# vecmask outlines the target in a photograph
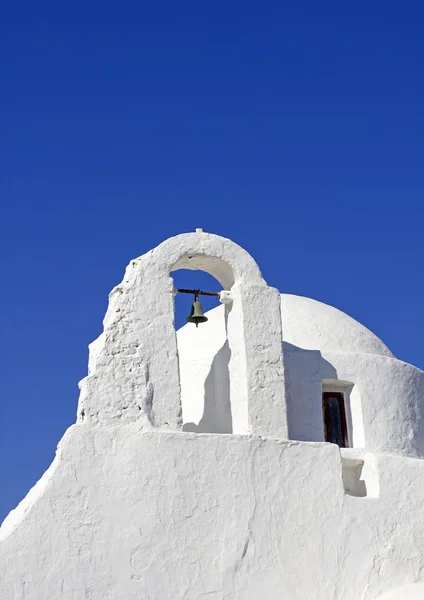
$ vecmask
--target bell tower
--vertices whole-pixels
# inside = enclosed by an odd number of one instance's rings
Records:
[[[146,254],[132,261],[127,268],[122,282],[112,290],[104,323],[104,331],[90,347],[89,375],[80,383],[81,392],[78,411],[79,421],[106,422],[121,419],[125,421],[143,420],[145,426],[179,430],[182,426],[178,353],[174,320],[174,296],[176,292],[170,272],[179,269],[203,270],[216,278],[224,290],[218,295],[225,306],[226,331],[231,356],[229,364],[230,390],[234,433],[287,438],[287,425],[279,291],[266,284],[253,258],[237,244],[222,237],[198,231],[170,238]],[[204,318],[196,299],[190,319],[197,324]]]

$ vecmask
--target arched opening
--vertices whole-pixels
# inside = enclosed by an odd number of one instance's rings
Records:
[[[180,269],[205,271],[216,278],[222,286],[225,318],[225,332],[222,352],[226,358],[219,359],[222,365],[227,361],[231,388],[232,432],[241,434],[250,433],[279,437],[287,437],[284,371],[281,347],[282,336],[279,291],[267,286],[255,262],[246,251],[227,239],[198,230],[171,238],[129,264],[122,282],[112,290],[104,323],[101,348],[97,352],[92,371],[81,386],[80,406],[88,420],[95,422],[118,419],[133,420],[144,419],[149,426],[174,430],[182,429],[182,415],[177,337],[175,329],[175,288],[171,273]]]
[[[233,286],[235,281],[234,274],[230,266],[223,260],[214,256],[210,256],[202,254],[190,253],[179,258],[171,269],[171,272],[182,269],[201,271],[214,277],[221,284],[222,288],[228,290]]]
[[[186,319],[190,312],[194,298],[191,294],[177,293],[175,297],[175,324],[179,362],[183,431],[202,433],[232,433],[232,415],[230,397],[230,384],[229,365],[231,353],[227,334],[226,309],[216,296],[199,295],[199,299],[208,320],[197,327],[191,323],[187,323]],[[193,289],[214,292],[221,292],[223,288],[221,284],[216,278],[202,270],[181,269],[171,272],[175,289]]]
[[[174,287],[178,289],[199,289],[214,292],[218,292],[222,291],[222,286],[214,277],[203,271],[191,271],[187,269],[180,269],[177,271],[173,271],[172,276],[174,283]],[[186,319],[190,312],[193,301],[193,296],[189,294],[177,293],[175,296],[175,327],[177,331],[186,324]],[[205,313],[221,305],[219,299],[215,296],[202,295],[199,298]]]

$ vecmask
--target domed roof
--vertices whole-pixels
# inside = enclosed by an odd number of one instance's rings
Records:
[[[338,352],[357,353],[364,353],[392,357],[393,355],[384,343],[372,332],[358,322],[341,311],[331,306],[309,298],[286,294],[281,294],[281,306],[284,341],[304,349]]]
[[[381,340],[365,327],[338,309],[309,298],[287,294],[281,294],[281,305],[283,336],[283,341],[303,349],[342,353],[362,353],[393,357],[392,353]],[[222,305],[207,312],[208,322],[200,326],[196,331],[196,340],[195,359],[200,360],[211,356],[211,352],[217,352],[226,339],[224,317],[224,309]],[[192,325],[187,324],[178,331],[178,338],[179,346],[183,360],[188,360],[191,353],[189,349],[192,345],[194,332]]]

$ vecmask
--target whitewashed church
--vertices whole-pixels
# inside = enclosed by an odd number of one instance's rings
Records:
[[[81,383],[76,423],[68,429],[58,446],[56,457],[45,474],[0,528],[0,600],[424,600],[424,372],[397,359],[375,335],[339,310],[310,299],[284,294],[266,284],[254,259],[234,242],[199,230],[169,239],[128,265],[123,281],[111,291],[102,335],[90,345],[88,375]],[[216,278],[216,290],[182,290],[175,287],[171,272],[180,269],[203,270]],[[174,323],[174,298],[177,293],[192,293],[193,309],[188,323],[176,333]],[[200,304],[205,291],[218,295],[221,305],[204,315]]]

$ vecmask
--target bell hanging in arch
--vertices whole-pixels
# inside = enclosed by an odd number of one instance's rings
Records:
[[[208,321],[208,318],[204,315],[202,306],[196,295],[195,300],[192,305],[191,314],[187,317],[186,321],[190,323],[194,323],[198,328],[198,324]]]

